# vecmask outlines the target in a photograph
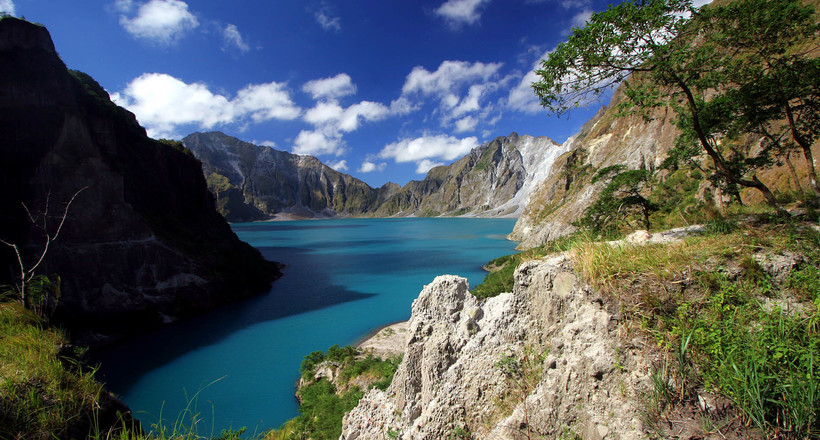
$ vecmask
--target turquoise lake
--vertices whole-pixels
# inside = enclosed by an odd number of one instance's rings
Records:
[[[247,427],[249,434],[275,428],[298,414],[294,393],[301,359],[309,352],[356,343],[379,327],[409,318],[411,304],[424,286],[441,274],[454,274],[468,277],[471,286],[480,283],[486,273],[480,267],[491,259],[514,252],[515,243],[506,240],[516,219],[469,219],[465,218],[415,219],[363,219],[244,223],[231,225],[238,237],[259,249],[267,259],[288,264],[283,277],[276,281],[269,292],[188,321],[122,343],[97,354],[95,361],[102,363],[98,376],[132,408],[147,429],[162,417],[170,425],[190,400],[203,419],[198,426],[200,434],[220,433],[221,429]]]

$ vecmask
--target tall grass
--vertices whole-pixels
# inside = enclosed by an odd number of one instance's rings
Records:
[[[820,438],[820,368],[820,234],[800,226],[776,224],[740,227],[730,222],[715,222],[706,234],[669,245],[623,246],[588,242],[579,244],[570,252],[576,268],[586,280],[610,294],[632,318],[640,321],[643,328],[677,360],[677,402],[692,398],[687,387],[705,387],[729,398],[742,412],[747,421],[772,437],[797,439]],[[786,251],[797,252],[805,258],[803,265],[791,273],[785,283],[776,286],[752,257],[755,252],[782,253]],[[767,299],[773,296],[784,304],[795,304],[789,308],[767,305]]]

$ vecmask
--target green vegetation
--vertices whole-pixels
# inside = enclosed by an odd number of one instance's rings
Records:
[[[94,417],[103,393],[101,385],[94,381],[92,372],[82,371],[72,356],[65,357],[59,348],[67,345],[66,337],[60,332],[47,327],[41,318],[15,301],[0,303],[0,438],[9,439],[19,438],[32,439],[66,438],[72,434],[92,431]]]
[[[354,347],[341,347],[334,345],[325,353],[318,351],[311,353],[304,358],[300,368],[301,377],[307,384],[300,387],[297,393],[300,400],[299,416],[289,421],[278,430],[268,434],[266,438],[273,440],[283,440],[309,438],[316,440],[327,439],[336,439],[341,435],[342,419],[345,414],[355,407],[368,388],[387,389],[400,362],[400,357],[383,360],[362,352]],[[315,380],[318,367],[328,368],[335,371],[333,383],[325,377]]]
[[[796,0],[739,0],[724,6],[692,8],[690,0],[640,0],[618,4],[592,16],[585,27],[574,30],[568,41],[559,45],[536,71],[540,78],[533,86],[543,105],[559,115],[578,105],[586,104],[620,82],[627,99],[620,103],[621,111],[638,113],[649,119],[653,109],[670,106],[677,114],[676,124],[681,131],[673,157],[694,158],[705,153],[711,160],[707,178],[731,194],[737,194],[740,188],[756,189],[781,216],[789,215],[766,184],[760,181],[755,173],[774,164],[774,159],[800,146],[808,160],[811,156],[810,146],[818,136],[817,123],[819,119],[817,80],[820,62],[809,58],[809,45],[804,45],[819,29],[813,9]],[[760,148],[749,148],[742,139],[749,132],[761,134],[765,140]],[[816,185],[813,163],[808,161],[812,185]]]
[[[630,225],[630,219],[637,218],[643,228],[648,230],[650,226],[650,213],[659,209],[643,195],[652,177],[652,172],[647,170],[628,170],[621,164],[600,169],[592,179],[591,184],[603,180],[607,183],[596,201],[585,210],[584,216],[576,223],[596,236],[616,236],[624,225]]]
[[[820,406],[820,377],[817,373],[820,342],[820,234],[800,224],[734,225],[730,222],[716,222],[709,233],[674,244],[623,247],[589,242],[577,247],[572,253],[575,266],[587,280],[617,300],[633,328],[652,337],[672,361],[655,369],[656,385],[649,402],[658,407],[695,403],[699,389],[711,390],[729,399],[742,413],[746,421],[771,437],[782,438],[820,438],[820,427],[817,410]],[[785,255],[801,255],[803,262],[783,280],[774,280],[757,262],[754,255]],[[651,412],[657,418],[661,411],[655,407]]]

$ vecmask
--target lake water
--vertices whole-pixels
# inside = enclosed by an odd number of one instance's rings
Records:
[[[125,342],[98,354],[101,369],[98,376],[133,409],[146,428],[161,418],[172,423],[188,401],[202,417],[199,427],[200,434],[218,433],[225,428],[247,427],[250,433],[277,427],[298,414],[294,393],[301,359],[311,351],[324,350],[335,344],[344,345],[356,343],[373,330],[390,323],[409,319],[411,302],[437,274],[455,274],[467,277],[472,285],[480,283],[485,274],[480,267],[491,259],[514,252],[515,243],[504,239],[514,226],[515,219],[363,219],[246,223],[231,226],[240,238],[258,248],[266,258],[288,264],[283,277],[275,282],[270,292],[199,317]]]

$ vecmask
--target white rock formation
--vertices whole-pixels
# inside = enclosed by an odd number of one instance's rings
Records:
[[[466,279],[449,275],[438,277],[424,289],[413,304],[405,355],[391,386],[385,391],[371,390],[345,418],[341,440],[388,439],[433,439],[462,438],[468,432],[474,439],[508,439],[553,438],[571,434],[590,439],[622,439],[643,438],[638,397],[649,387],[650,362],[642,356],[640,341],[624,342],[618,317],[610,312],[596,292],[579,282],[566,256],[557,255],[546,259],[525,262],[516,270],[514,291],[480,302],[470,294]],[[525,372],[530,381],[511,380],[498,364],[504,359],[530,360]]]

